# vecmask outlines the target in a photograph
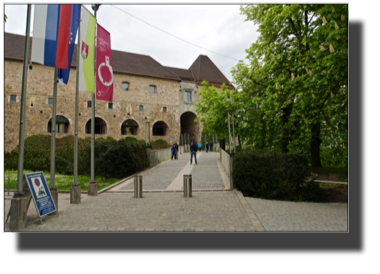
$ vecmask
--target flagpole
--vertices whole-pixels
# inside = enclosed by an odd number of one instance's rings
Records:
[[[11,231],[17,231],[26,227],[27,219],[27,197],[23,191],[24,173],[23,175],[24,161],[24,140],[25,118],[26,99],[27,77],[28,62],[29,58],[30,38],[30,28],[31,8],[31,4],[27,4],[27,13],[26,32],[25,39],[24,56],[23,65],[22,86],[21,90],[20,111],[19,139],[18,162],[18,167],[17,188],[11,201],[11,207],[9,211],[10,217],[10,227]]]
[[[19,140],[18,163],[18,179],[17,190],[14,195],[14,197],[19,196],[24,196],[23,187],[23,179],[24,157],[24,141],[25,119],[26,97],[28,64],[29,57],[30,39],[30,28],[31,8],[31,4],[28,4],[27,15],[27,20],[26,31],[24,52],[23,69],[22,83],[21,100],[20,122],[19,131]]]
[[[56,115],[57,95],[57,80],[58,82],[57,76],[58,72],[58,68],[54,68],[54,79],[53,100],[52,116],[51,127],[51,155],[50,176],[50,188],[51,190],[55,190],[55,151],[56,129]]]
[[[78,171],[78,112],[79,90],[79,82],[80,60],[80,33],[81,15],[80,17],[78,27],[78,37],[76,67],[76,79],[75,102],[75,115],[74,138],[74,180],[73,184],[70,189],[70,204],[81,204],[81,188],[79,184],[77,179]]]
[[[79,22],[78,29],[78,42],[77,47],[76,68],[76,82],[75,103],[75,119],[74,140],[74,179],[73,186],[79,186],[77,178],[78,172],[78,111],[79,91],[79,73],[80,67],[79,69],[80,47],[80,27],[81,17]]]
[[[95,93],[92,94],[92,108],[91,129],[91,179],[90,184],[88,190],[88,195],[93,195],[93,196],[97,195],[97,186],[95,180],[95,168],[94,164],[95,150],[95,99],[96,87],[95,89]],[[94,15],[96,20],[97,11],[100,5],[101,4],[95,4],[91,6],[94,11]],[[94,72],[96,76],[95,70],[96,72],[96,47],[94,50]]]

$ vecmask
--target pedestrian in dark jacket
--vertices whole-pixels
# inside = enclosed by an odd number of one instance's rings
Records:
[[[210,145],[210,152],[213,152],[213,142],[211,140]]]
[[[172,151],[171,161],[172,159],[173,161],[173,156],[174,158],[175,159],[177,152],[176,148],[175,150],[175,145],[173,145],[171,149]]]
[[[175,143],[175,147],[176,151],[177,151],[175,157],[176,155],[175,159],[178,160],[178,145],[176,141]]]
[[[192,142],[190,148],[191,152],[190,163],[192,166],[192,159],[194,155],[195,161],[196,166],[197,164],[196,153],[198,149],[198,147],[196,143],[197,142]]]
[[[205,145],[206,147],[206,153],[208,153],[209,147],[209,145],[207,141]]]

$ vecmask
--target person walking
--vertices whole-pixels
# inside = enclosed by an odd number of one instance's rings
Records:
[[[201,153],[201,150],[202,144],[200,143],[199,142],[198,147],[198,148]]]
[[[192,166],[192,159],[194,155],[195,163],[197,165],[196,153],[198,149],[198,147],[196,143],[197,142],[192,142],[190,148],[191,152],[190,163]]]
[[[176,155],[175,160],[178,160],[178,145],[176,141],[175,143],[175,147],[176,151],[177,151],[175,157]]]
[[[175,160],[177,151],[175,148],[175,145],[173,145],[171,149],[172,151],[171,161],[172,159],[173,161],[173,156]]]
[[[208,153],[209,147],[209,145],[207,141],[205,145],[206,149],[206,153]]]
[[[213,142],[211,140],[210,145],[210,152],[213,152]]]

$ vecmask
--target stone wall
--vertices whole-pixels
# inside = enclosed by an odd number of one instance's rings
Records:
[[[180,132],[179,81],[140,76],[129,75],[120,73],[114,73],[114,88],[113,109],[108,109],[108,102],[98,100],[95,105],[95,116],[104,120],[107,126],[106,134],[96,135],[96,138],[110,136],[117,140],[127,136],[121,134],[121,124],[128,119],[134,119],[139,125],[136,137],[145,140],[145,122],[150,121],[150,141],[161,138],[171,142],[178,141]],[[47,134],[48,123],[52,115],[52,105],[48,105],[48,98],[53,98],[54,74],[54,68],[33,64],[33,69],[28,71],[28,79],[26,103],[25,137],[38,134]],[[22,74],[23,61],[5,60],[4,65],[5,70],[4,87],[4,121],[5,125],[4,142],[5,151],[9,151],[15,148],[18,144]],[[69,120],[68,134],[56,133],[57,138],[74,134],[75,108],[75,69],[71,68],[69,85],[58,85],[57,94],[57,108],[56,113],[65,117]],[[78,135],[81,139],[92,135],[85,133],[86,124],[91,118],[91,108],[87,108],[87,101],[91,101],[91,93],[85,92],[79,92],[79,100]],[[152,130],[154,123],[160,121],[165,122],[170,130],[165,136],[153,136]],[[129,91],[122,91],[122,82],[129,82]],[[156,85],[156,94],[149,93],[149,85]],[[10,102],[10,95],[17,95],[15,104]],[[143,105],[143,111],[139,111],[139,105]],[[163,107],[167,107],[167,112],[163,113]]]
[[[181,117],[184,113],[185,116],[187,112],[193,113],[197,118],[197,114],[195,112],[195,104],[199,101],[199,97],[198,93],[201,89],[199,86],[194,83],[181,81],[180,85],[179,96],[179,109],[180,115]],[[191,141],[193,141],[200,142],[201,138],[202,127],[200,123],[198,122],[194,123],[191,121],[186,121],[188,122],[184,122],[190,127],[187,131],[189,130],[191,131],[190,135],[194,135],[191,137]],[[187,102],[185,99],[185,91],[191,91],[191,102]],[[185,121],[189,119],[189,117],[186,117]],[[185,133],[188,133],[186,130],[185,131]]]

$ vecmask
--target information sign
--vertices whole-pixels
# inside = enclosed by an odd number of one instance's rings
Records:
[[[55,211],[56,211],[56,206],[53,200],[49,189],[46,182],[43,172],[36,172],[34,173],[24,174],[29,188],[32,194],[33,199],[35,203],[37,211],[40,217],[44,216]]]

